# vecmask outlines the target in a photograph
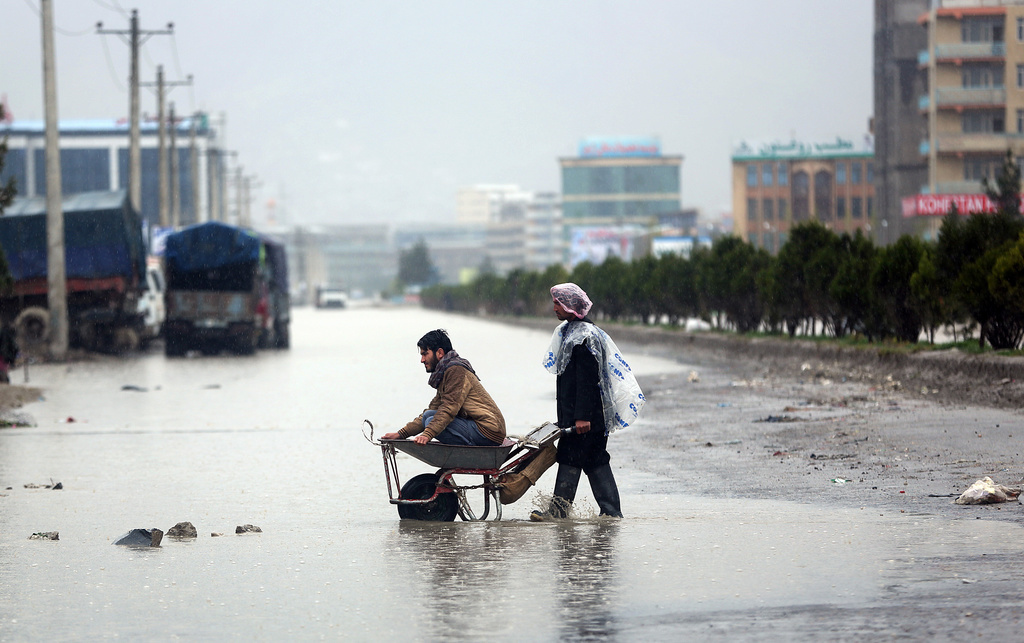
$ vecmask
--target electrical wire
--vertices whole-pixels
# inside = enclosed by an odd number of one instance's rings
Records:
[[[54,31],[62,35],[75,37],[87,35],[92,33],[94,29],[92,26],[80,32],[67,30],[54,25],[53,27]],[[25,4],[38,16],[41,17],[41,9],[30,1],[32,0],[24,0]]]
[[[117,72],[112,60],[111,54],[108,47],[106,38],[101,38],[103,46],[105,57],[111,77],[117,87],[122,93],[127,91],[126,87],[117,76]]]
[[[109,4],[100,0],[93,0],[94,3],[103,8],[109,10],[121,13],[123,17],[129,18],[131,15],[114,0],[112,4]]]
[[[170,36],[172,51],[173,56],[177,73],[179,78],[185,78],[180,61],[176,40],[176,35],[173,31]],[[194,88],[194,83],[190,83],[188,86],[190,97],[191,112],[195,113],[196,109],[195,93]]]

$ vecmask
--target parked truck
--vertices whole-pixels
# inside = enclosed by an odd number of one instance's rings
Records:
[[[210,222],[191,226],[168,236],[164,256],[166,282],[164,336],[166,356],[180,356],[193,349],[209,355],[228,349],[240,354],[251,354],[258,348],[288,348],[290,344],[290,308],[286,257],[283,245],[271,239],[237,227],[217,222]]]
[[[91,350],[112,351],[131,350],[138,347],[145,322],[139,311],[139,300],[146,278],[146,250],[140,217],[131,206],[124,190],[111,192],[90,192],[65,195],[62,199],[69,340],[71,345]],[[22,345],[27,348],[43,346],[50,334],[48,303],[47,219],[45,196],[16,199],[0,219],[0,239],[14,282],[12,290],[0,295],[0,312],[5,322],[13,322]]]

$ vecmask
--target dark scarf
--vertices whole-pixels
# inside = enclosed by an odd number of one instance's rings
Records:
[[[462,366],[475,375],[475,371],[468,360],[461,358],[454,349],[445,353],[435,367],[428,380],[428,384],[433,388],[438,389],[443,379],[444,374],[447,369],[453,366]]]

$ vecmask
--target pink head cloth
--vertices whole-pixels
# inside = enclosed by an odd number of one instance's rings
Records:
[[[566,311],[573,314],[579,318],[585,317],[592,307],[592,303],[583,289],[573,283],[563,283],[551,287],[550,291],[554,302]]]

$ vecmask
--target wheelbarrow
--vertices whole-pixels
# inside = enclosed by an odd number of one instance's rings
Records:
[[[554,443],[562,433],[562,429],[551,423],[545,423],[529,432],[526,436],[514,439],[506,438],[500,446],[463,446],[449,445],[434,441],[422,445],[408,439],[386,440],[373,440],[373,423],[363,420],[370,429],[368,440],[381,448],[390,503],[396,505],[399,515],[403,519],[430,521],[453,521],[457,515],[465,521],[484,521],[491,515],[492,503],[494,511],[493,520],[500,520],[502,504],[499,495],[503,486],[499,480],[503,475],[519,471],[533,460],[549,445]],[[426,473],[414,476],[402,485],[400,480],[396,457],[399,451],[438,469],[437,473]],[[468,500],[468,491],[483,490],[483,507],[481,515],[477,516]],[[483,479],[480,484],[460,484],[454,479],[454,475],[479,475]]]

